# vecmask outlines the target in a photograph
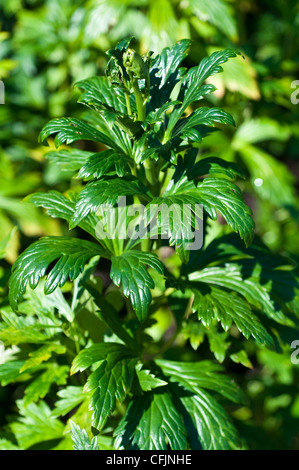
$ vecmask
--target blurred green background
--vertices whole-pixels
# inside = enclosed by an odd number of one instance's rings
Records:
[[[38,134],[45,123],[53,117],[68,116],[80,116],[84,110],[77,103],[76,82],[89,76],[103,74],[107,60],[104,52],[126,37],[135,36],[140,53],[150,50],[157,52],[183,38],[191,38],[193,42],[187,66],[197,65],[203,57],[218,49],[235,48],[244,56],[224,64],[224,72],[211,79],[219,90],[209,98],[211,104],[222,107],[233,115],[237,128],[211,134],[205,139],[200,150],[205,156],[216,155],[239,164],[249,177],[242,185],[246,200],[253,210],[257,233],[273,252],[286,254],[296,262],[299,258],[299,104],[292,103],[291,96],[296,91],[291,84],[299,78],[299,4],[297,0],[89,0],[0,0],[0,79],[5,83],[5,104],[0,106],[0,228],[0,304],[7,305],[7,282],[11,265],[21,251],[38,236],[66,233],[66,227],[23,201],[24,196],[34,191],[53,189],[63,190],[76,183],[72,178],[73,174],[47,160],[46,153],[55,147],[43,147],[38,144]],[[235,417],[252,448],[274,448],[299,449],[299,393],[298,386],[299,370],[291,364],[289,356],[263,350],[256,353],[256,365],[251,369],[233,371],[244,375],[243,380],[248,394],[252,400],[250,406],[238,411]],[[0,390],[0,401],[5,399],[5,392]],[[4,356],[0,346],[0,364]],[[4,419],[2,406],[0,422]]]

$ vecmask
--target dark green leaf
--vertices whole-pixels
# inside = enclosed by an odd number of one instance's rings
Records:
[[[51,269],[47,276],[44,290],[46,294],[49,294],[59,287],[63,286],[68,279],[72,280],[76,279],[83,270],[86,262],[95,255],[105,255],[104,251],[100,246],[86,240],[81,240],[68,237],[44,237],[30,245],[19,257],[13,266],[12,273],[9,284],[10,292],[9,290],[10,301],[13,308],[17,310],[17,305],[21,301],[26,290],[27,284],[34,290],[38,284],[40,279],[45,276],[48,268],[54,261],[58,259],[56,263]]]

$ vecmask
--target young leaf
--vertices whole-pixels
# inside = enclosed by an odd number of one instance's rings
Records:
[[[149,391],[155,388],[156,388],[167,385],[165,381],[160,379],[153,374],[152,374],[150,370],[144,369],[141,368],[143,364],[139,364],[136,368],[138,378],[140,386],[143,391]]]
[[[76,450],[99,450],[99,446],[98,445],[96,436],[91,439],[89,437],[85,429],[81,429],[80,426],[71,420],[70,419],[71,433],[73,444],[73,449]]]
[[[182,105],[177,107],[172,113],[169,120],[166,133],[168,141],[172,133],[172,130],[187,108],[191,103],[200,99],[207,94],[215,90],[215,87],[211,85],[202,85],[203,83],[208,77],[213,75],[222,71],[221,64],[226,62],[230,58],[236,57],[237,53],[230,49],[227,50],[216,52],[209,57],[202,60],[199,66],[191,68],[184,76],[182,81],[182,85],[178,99],[182,101]]]

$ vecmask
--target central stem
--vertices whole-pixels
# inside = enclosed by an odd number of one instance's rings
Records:
[[[135,78],[132,73],[128,71],[132,85],[135,97],[137,110],[137,114],[138,120],[143,122],[144,121],[146,116],[144,102],[143,104],[143,99],[138,83],[138,78]]]

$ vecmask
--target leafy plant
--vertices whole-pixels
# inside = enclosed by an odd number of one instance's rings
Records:
[[[75,173],[80,184],[63,194],[56,191],[30,194],[27,201],[44,209],[51,217],[64,219],[78,236],[44,237],[30,245],[14,263],[9,285],[11,308],[3,309],[0,340],[18,348],[0,368],[1,384],[22,383],[24,396],[18,403],[20,416],[10,423],[5,439],[21,448],[30,448],[46,440],[51,448],[71,448],[70,432],[76,449],[227,449],[246,448],[246,441],[228,414],[246,401],[245,395],[221,364],[235,362],[251,368],[247,344],[256,344],[256,348],[288,348],[284,333],[288,329],[296,331],[299,311],[297,275],[290,260],[273,255],[255,236],[252,214],[236,181],[245,177],[235,164],[216,157],[197,155],[203,139],[224,125],[235,125],[232,116],[223,109],[198,104],[216,89],[205,80],[222,71],[222,64],[238,55],[233,49],[217,51],[192,68],[183,68],[191,41],[182,40],[157,55],[150,53],[142,57],[132,48],[133,38],[128,38],[109,51],[106,76],[95,77],[76,83],[82,94],[78,101],[89,108],[84,120],[70,117],[51,120],[40,132],[41,144],[54,134],[56,147],[81,141],[91,141],[90,151],[76,147],[50,152],[49,159]],[[51,410],[45,399],[53,386],[59,389],[55,407]],[[190,244],[196,232],[202,237],[202,249],[190,250]],[[132,223],[136,214],[129,211],[135,204],[144,208],[144,217]],[[157,215],[157,208],[164,206],[172,213],[166,221]],[[201,355],[199,347],[207,337],[210,348],[207,355]],[[226,222],[226,227],[218,224],[217,217]],[[192,209],[185,218],[185,206]]]

